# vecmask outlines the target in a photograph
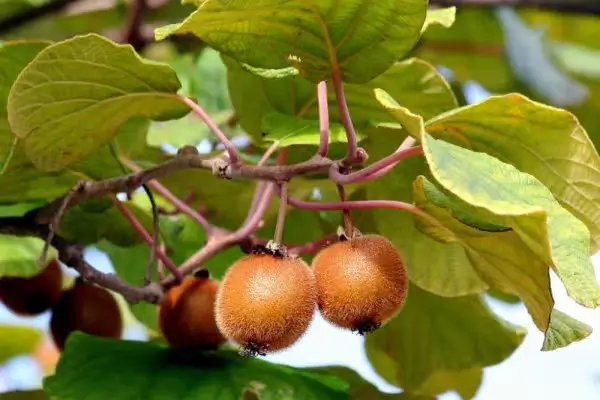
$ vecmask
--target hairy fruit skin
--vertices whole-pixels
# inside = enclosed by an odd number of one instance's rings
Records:
[[[62,284],[63,274],[59,263],[56,259],[52,259],[48,263],[38,274],[28,278],[18,277],[7,277],[0,279],[0,298],[7,308],[17,315],[26,316],[33,316],[38,315],[54,307],[59,301],[62,291]]]
[[[75,331],[80,331],[91,335],[117,339],[121,337],[123,326],[123,321],[118,303],[111,293],[104,289],[77,279],[73,287],[63,293],[58,303],[52,310],[52,316],[50,322],[50,329],[51,335],[58,349],[62,350],[69,335]]]
[[[312,265],[317,287],[319,309],[325,319],[337,326],[364,333],[377,329],[380,325],[390,319],[402,307],[408,291],[408,279],[404,261],[395,246],[383,236],[370,234],[335,243],[321,250],[313,260]]]
[[[226,341],[216,325],[214,310],[216,298],[219,286],[217,282],[207,278],[194,278],[188,277],[179,284],[168,290],[159,309],[159,326],[164,337],[172,348],[187,348],[216,349]]]
[[[313,317],[316,307],[316,288],[312,272],[307,264],[301,259],[267,254],[253,254],[239,260],[229,268],[223,280],[217,297],[216,310],[216,319],[218,327],[224,335],[241,345],[244,353],[250,355],[263,354],[280,350],[289,347],[299,339],[307,329]]]

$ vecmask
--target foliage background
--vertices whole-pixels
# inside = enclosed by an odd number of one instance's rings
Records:
[[[600,143],[600,119],[597,114],[600,96],[599,71],[594,69],[595,64],[600,68],[600,44],[597,39],[598,20],[585,17],[576,17],[536,11],[522,13],[528,22],[547,23],[549,39],[547,44],[552,48],[553,60],[539,59],[534,73],[521,71],[521,80],[516,79],[515,72],[508,67],[508,61],[501,56],[503,41],[509,46],[525,40],[527,31],[516,38],[509,33],[519,32],[519,26],[509,25],[505,33],[490,11],[471,11],[458,17],[456,25],[450,31],[434,28],[429,35],[430,42],[418,50],[416,55],[432,62],[450,67],[453,71],[456,85],[465,85],[473,89],[464,91],[469,101],[480,100],[473,97],[479,94],[472,79],[496,94],[519,91],[542,101],[558,103],[569,101],[560,94],[577,96],[577,85],[569,86],[561,93],[535,93],[532,88],[541,85],[537,81],[551,65],[560,65],[564,73],[575,75],[589,89],[589,98],[581,105],[569,106],[579,117],[598,147]],[[591,399],[600,396],[597,380],[600,375],[600,365],[596,362],[600,356],[600,312],[576,307],[554,278],[556,307],[595,328],[594,334],[584,341],[550,353],[539,353],[542,334],[535,329],[522,305],[510,305],[491,300],[497,312],[511,321],[529,328],[527,339],[512,357],[500,365],[487,370],[485,380],[477,398],[485,400],[502,399],[561,398],[572,396],[577,399]],[[364,358],[359,338],[336,329],[321,321],[313,327],[308,335],[292,348],[267,359],[297,366],[325,364],[344,364],[356,369],[385,390],[393,390],[377,377]],[[211,64],[194,65],[185,59],[169,60],[181,75],[187,77],[188,90],[197,94],[208,111],[215,115],[230,105],[224,95],[225,84],[218,70],[211,69]],[[1,371],[5,391],[39,385],[39,378],[25,358],[10,361]],[[183,121],[177,129],[180,134],[172,145],[176,146],[200,139],[209,132],[198,133],[197,122]],[[56,40],[56,26],[41,25],[30,29],[14,32],[5,38],[39,37],[46,28]],[[82,33],[90,30],[89,23],[77,25],[74,21],[53,21],[65,29],[64,38],[78,31]],[[170,59],[169,50],[159,45],[147,50],[156,58]],[[163,133],[158,123],[150,133],[150,144],[162,144]],[[118,27],[125,13],[95,16],[96,21],[110,17]],[[91,263],[101,268],[109,269],[108,260],[97,261],[98,253],[92,253]],[[47,315],[36,319],[18,320],[24,323],[45,326]],[[517,48],[516,52],[535,52],[536,41],[529,41],[529,47]],[[215,78],[209,80],[211,87],[195,78],[213,73]],[[133,327],[129,333],[130,337],[143,337],[143,333]],[[452,46],[442,42],[448,38],[454,41]],[[596,255],[596,270],[600,268]],[[442,398],[452,399],[453,394]]]

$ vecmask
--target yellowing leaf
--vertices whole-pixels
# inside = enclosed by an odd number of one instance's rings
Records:
[[[199,8],[180,24],[169,25],[156,30],[155,37],[161,40],[173,34],[191,33],[222,53],[255,67],[267,69],[280,69],[293,66],[313,83],[329,78],[332,70],[339,70],[345,82],[364,83],[380,75],[411,50],[418,40],[427,12],[427,0],[347,0],[342,2],[329,0],[308,1],[294,0],[282,2],[277,0],[255,0],[250,2],[245,0],[206,0]]]
[[[439,184],[460,200],[470,205],[473,213],[494,223],[512,228],[522,240],[542,262],[553,267],[565,286],[568,294],[578,303],[587,307],[597,307],[600,303],[600,286],[596,280],[590,257],[590,233],[584,224],[558,203],[548,188],[533,176],[519,171],[514,166],[505,163],[487,154],[469,150],[435,138],[424,132],[422,140],[423,149],[433,176]]]
[[[36,167],[44,171],[58,171],[82,159],[110,141],[122,124],[135,115],[158,120],[174,119],[184,116],[189,110],[179,99],[176,93],[180,86],[177,76],[170,67],[140,59],[130,46],[118,45],[98,35],[88,34],[54,44],[43,49],[20,74],[11,89],[8,100],[8,116],[13,133],[20,139],[24,140],[26,154]]]

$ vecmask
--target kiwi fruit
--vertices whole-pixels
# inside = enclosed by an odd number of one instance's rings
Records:
[[[332,324],[363,334],[375,330],[397,313],[403,305],[408,291],[408,279],[404,261],[396,247],[382,235],[368,234],[337,242],[321,250],[313,259],[312,266],[316,284],[318,297],[317,303],[322,316]]]
[[[223,278],[216,302],[216,322],[223,335],[242,346],[241,354],[247,356],[262,355],[287,348],[296,342],[308,329],[316,308],[316,288],[313,275],[308,264],[301,259],[279,254],[252,254],[239,260],[231,266]]]

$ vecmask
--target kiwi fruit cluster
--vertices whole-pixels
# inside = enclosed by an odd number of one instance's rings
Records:
[[[117,301],[111,293],[104,289],[87,282],[80,278],[76,279],[72,287],[63,289],[63,275],[59,261],[53,257],[38,274],[30,277],[4,277],[0,279],[0,301],[10,310],[17,315],[29,317],[39,315],[47,311],[51,311],[50,328],[51,336],[56,347],[62,351],[67,339],[72,332],[79,331],[93,335],[117,339],[121,337],[123,328],[122,316]]]
[[[229,340],[241,346],[241,354],[248,356],[262,355],[284,349],[295,343],[307,330],[317,308],[325,319],[337,326],[362,334],[374,331],[400,311],[407,295],[408,280],[404,261],[395,246],[383,236],[372,234],[362,236],[358,233],[352,237],[341,237],[339,241],[320,250],[309,266],[303,259],[287,255],[282,245],[256,247],[252,253],[236,261],[227,271],[220,283],[209,278],[207,274],[188,278],[168,291],[159,309],[159,324],[165,340],[174,348],[195,348],[215,349]]]

